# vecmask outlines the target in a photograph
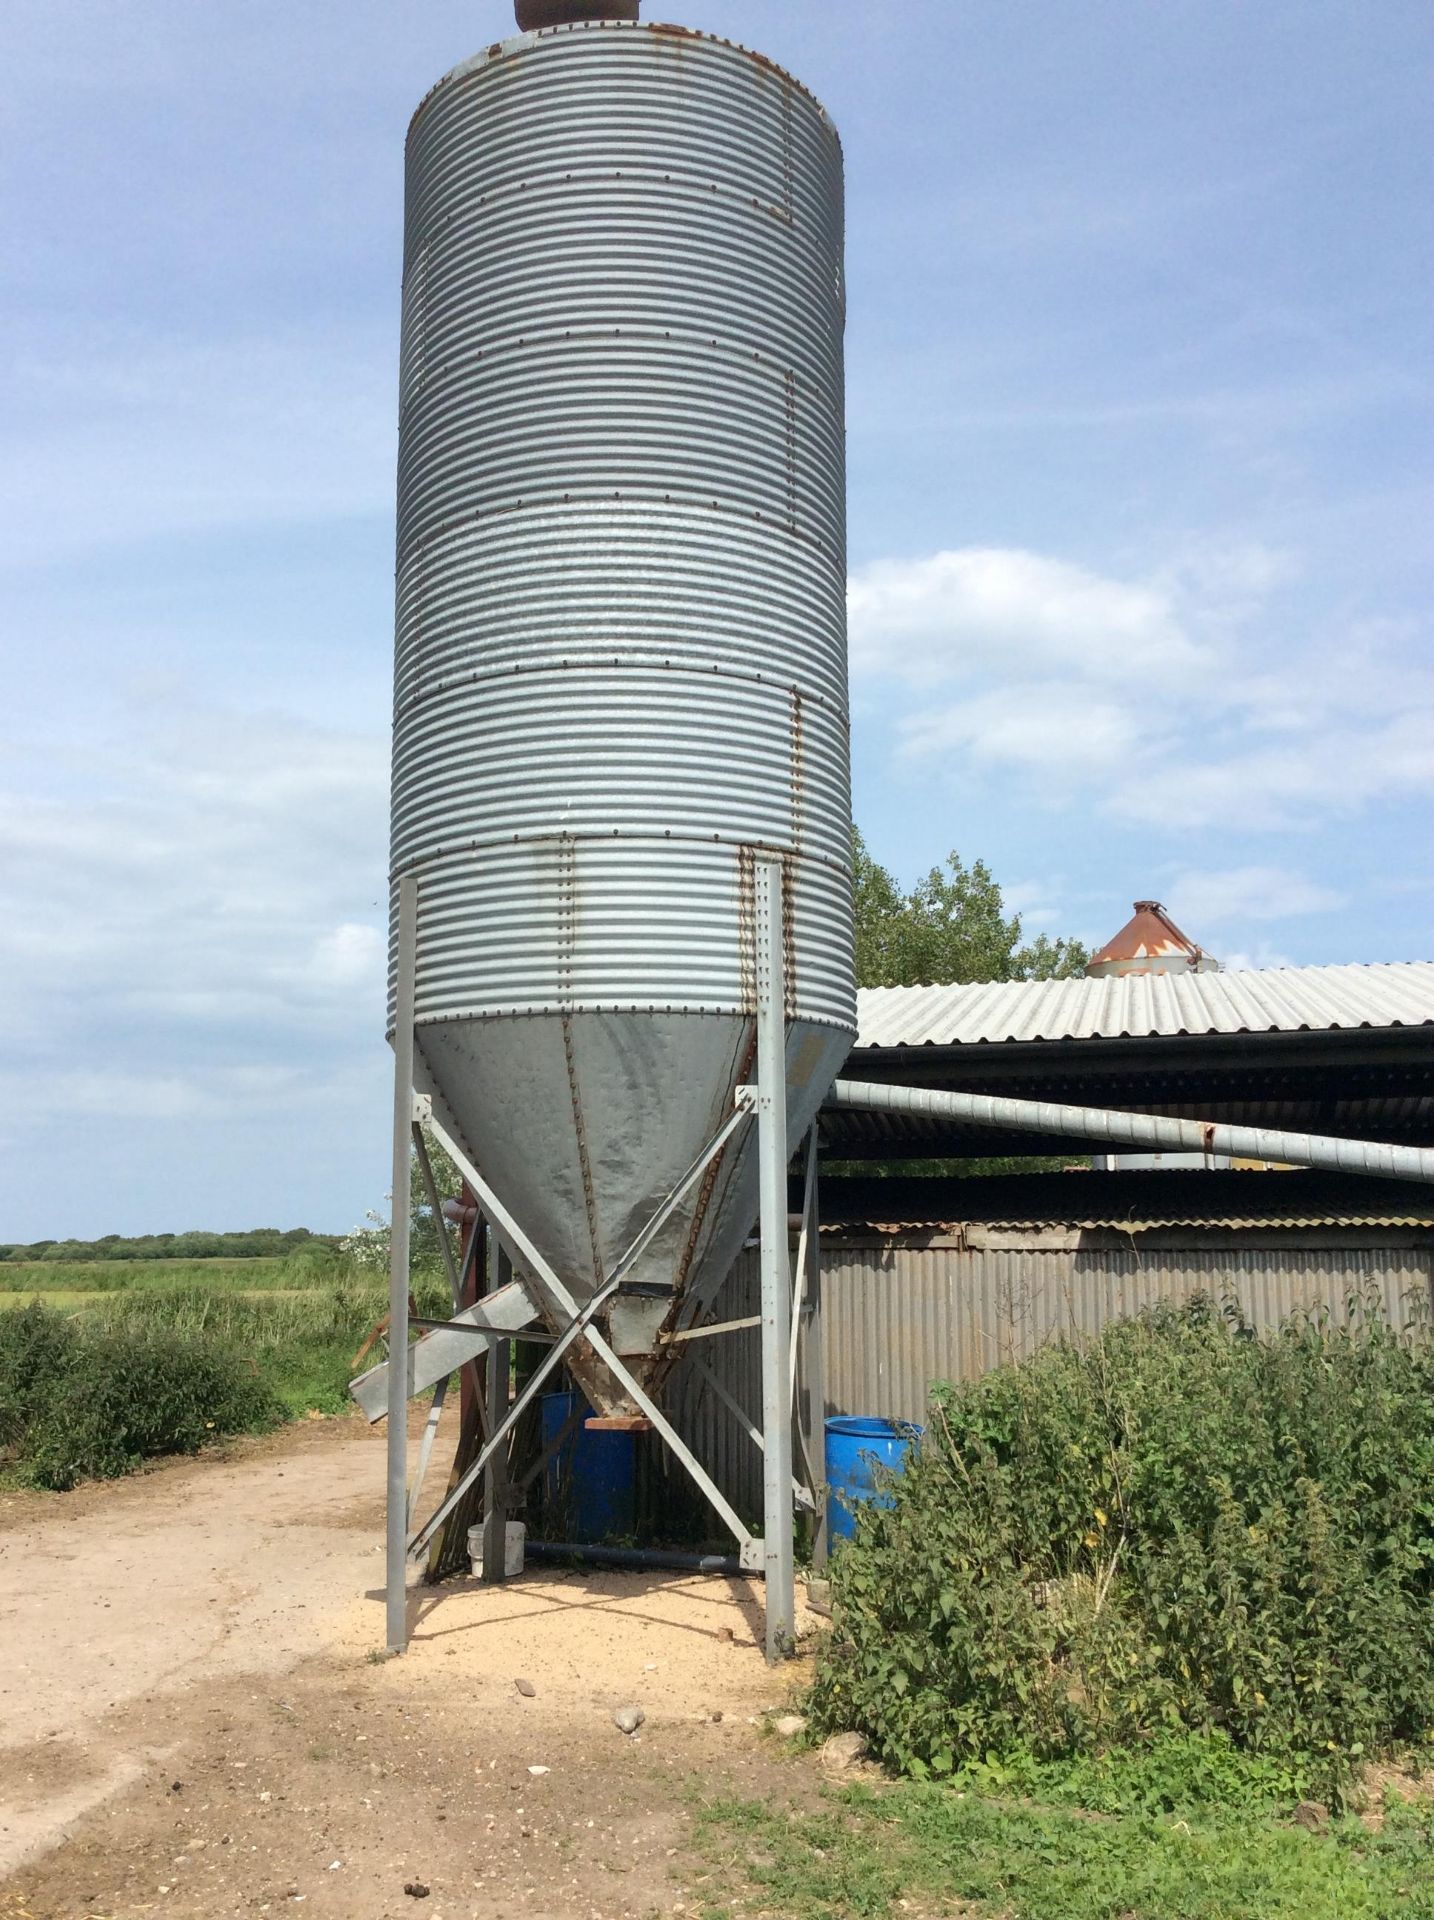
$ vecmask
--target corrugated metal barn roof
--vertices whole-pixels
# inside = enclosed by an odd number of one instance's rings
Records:
[[[1265,1034],[1434,1026],[1434,962],[1341,965],[1223,973],[1151,974],[1055,981],[862,989],[859,995],[859,1049],[1247,1033]]]

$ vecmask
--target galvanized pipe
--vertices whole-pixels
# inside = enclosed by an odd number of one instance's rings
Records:
[[[406,874],[398,883],[392,1182],[390,1268],[386,1538],[386,1641],[390,1653],[407,1650],[407,1543],[408,1503],[407,1473],[408,1313],[410,1274],[410,1164],[414,1103],[414,1035],[418,898],[418,880]]]
[[[788,1656],[795,1646],[791,1417],[792,1407],[788,1359],[791,1343],[791,1275],[786,1184],[788,1159],[786,1084],[786,983],[782,860],[763,857],[756,862],[756,949],[757,1111],[759,1138],[764,1489],[763,1552],[766,1583],[766,1655],[771,1663]]]
[[[1384,1178],[1434,1183],[1434,1150],[1323,1136],[1013,1098],[838,1080],[827,1095],[825,1107],[893,1113],[1066,1138],[1130,1151],[1173,1151],[1232,1156]]]

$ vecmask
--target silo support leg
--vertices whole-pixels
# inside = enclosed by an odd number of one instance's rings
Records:
[[[795,1586],[792,1489],[791,1272],[787,1202],[786,993],[781,859],[759,858],[756,864],[757,1105],[760,1188],[760,1233],[764,1463],[764,1561],[767,1659],[772,1663],[789,1656],[795,1648]]]
[[[386,1525],[386,1639],[389,1652],[403,1653],[407,1646],[407,1540],[408,1518],[407,1447],[407,1364],[410,1269],[410,1159],[412,1144],[418,888],[416,879],[406,875],[399,880],[394,1051],[395,1056],[390,1271]]]

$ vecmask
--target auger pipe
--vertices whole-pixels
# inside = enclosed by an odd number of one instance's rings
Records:
[[[1005,1097],[837,1080],[823,1103],[827,1109],[854,1109],[947,1120],[999,1130],[1022,1131],[1089,1142],[1109,1149],[1222,1155],[1296,1165],[1329,1171],[1434,1184],[1434,1150],[1349,1139]]]

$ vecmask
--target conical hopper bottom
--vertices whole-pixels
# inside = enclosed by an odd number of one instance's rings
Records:
[[[733,1110],[735,1087],[755,1077],[754,1023],[743,1016],[587,1012],[431,1022],[419,1027],[419,1050],[437,1100],[475,1164],[581,1306],[589,1299]],[[759,1206],[755,1120],[735,1135],[625,1278],[630,1287],[598,1318],[598,1325],[644,1387],[657,1387],[669,1363],[661,1335],[679,1321],[687,1324],[711,1302],[755,1222]],[[850,1047],[850,1034],[834,1027],[799,1021],[788,1026],[788,1146],[794,1152]],[[619,1384],[581,1344],[568,1361],[593,1406],[606,1414],[633,1410]]]

